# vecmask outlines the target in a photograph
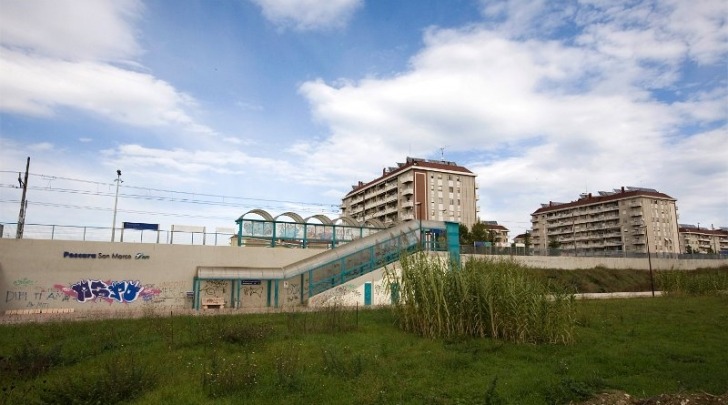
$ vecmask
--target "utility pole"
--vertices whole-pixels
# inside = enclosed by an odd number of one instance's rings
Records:
[[[649,237],[648,235],[649,231],[647,225],[647,223],[643,221],[645,230],[645,234],[647,250],[648,263],[649,267],[651,286],[652,297],[654,298],[655,296],[654,278],[651,260],[651,254],[650,250]]]
[[[26,168],[24,176],[24,180],[21,180],[19,172],[18,176],[18,180],[20,185],[23,189],[22,193],[21,202],[17,227],[16,235],[16,239],[22,239],[23,237],[24,227],[26,214],[27,204],[26,196],[27,194],[28,174],[29,170],[30,157],[27,157]]]

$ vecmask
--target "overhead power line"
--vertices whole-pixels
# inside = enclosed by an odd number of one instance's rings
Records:
[[[324,207],[339,207],[335,205],[318,202],[310,202],[270,199],[214,194],[162,189],[139,186],[130,186],[126,185],[121,188],[126,189],[131,189],[149,192],[167,193],[188,196],[217,198],[224,202],[224,200],[236,200],[268,203],[289,204]],[[28,175],[39,177],[45,181],[51,182],[55,180],[60,180],[85,183],[112,188],[115,184],[99,182],[88,180],[42,174],[31,173]],[[132,198],[140,198],[153,199],[158,198],[162,201],[173,201],[172,199],[162,200],[169,197],[136,194],[120,194],[119,197]],[[185,199],[179,198],[177,202],[213,202],[208,200]],[[74,189],[60,189],[52,187],[50,185],[46,187],[36,187],[36,190],[72,190]],[[99,196],[109,196],[114,194],[97,192]],[[0,173],[18,173],[15,171],[1,170]],[[84,190],[74,190],[80,192],[83,191],[92,193]],[[0,185],[0,187],[8,187],[8,185]],[[18,188],[13,186],[12,188]]]

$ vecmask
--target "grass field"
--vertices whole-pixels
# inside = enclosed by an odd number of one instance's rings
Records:
[[[428,339],[401,331],[391,310],[345,311],[331,308],[322,312],[262,315],[158,317],[130,320],[88,321],[0,326],[0,404],[35,403],[109,403],[167,404],[232,403],[453,404],[557,404],[578,401],[602,390],[621,389],[640,399],[662,393],[703,392],[718,394],[728,393],[728,296],[672,296],[646,299],[577,301],[575,343],[568,345],[506,343],[486,338],[454,339]]]
[[[527,270],[530,274],[544,281],[548,281],[555,285],[569,290],[574,293],[595,293],[618,292],[650,291],[651,287],[649,270],[612,269],[596,267],[598,268],[575,270],[547,269],[539,269],[531,268]],[[655,287],[658,290],[662,289],[666,275],[681,274],[678,278],[688,284],[690,280],[700,283],[710,280],[720,280],[724,285],[728,285],[728,267],[724,266],[719,268],[708,268],[691,271],[654,271]],[[675,277],[670,277],[669,281],[675,281]]]

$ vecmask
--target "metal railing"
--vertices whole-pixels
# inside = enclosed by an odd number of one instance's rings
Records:
[[[116,242],[191,245],[222,246],[230,246],[230,238],[238,236],[234,233],[218,232],[195,232],[163,230],[141,230],[116,228]],[[78,241],[90,241],[111,242],[111,227],[80,226],[70,225],[32,224],[24,224],[23,239],[59,240]],[[17,223],[0,223],[2,230],[1,238],[16,238]],[[237,237],[234,242],[237,246]]]
[[[546,256],[569,257],[603,257],[626,258],[647,258],[647,253],[642,252],[608,251],[603,251],[564,249],[540,249],[520,247],[487,247],[461,246],[461,254],[489,255],[512,256]],[[698,254],[656,253],[652,252],[650,256],[657,259],[702,260],[723,260],[728,259],[728,255],[724,254]]]

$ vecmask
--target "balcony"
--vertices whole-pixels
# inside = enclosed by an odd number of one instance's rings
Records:
[[[416,219],[415,218],[413,213],[403,213],[399,215],[399,216],[402,221],[412,220]]]

